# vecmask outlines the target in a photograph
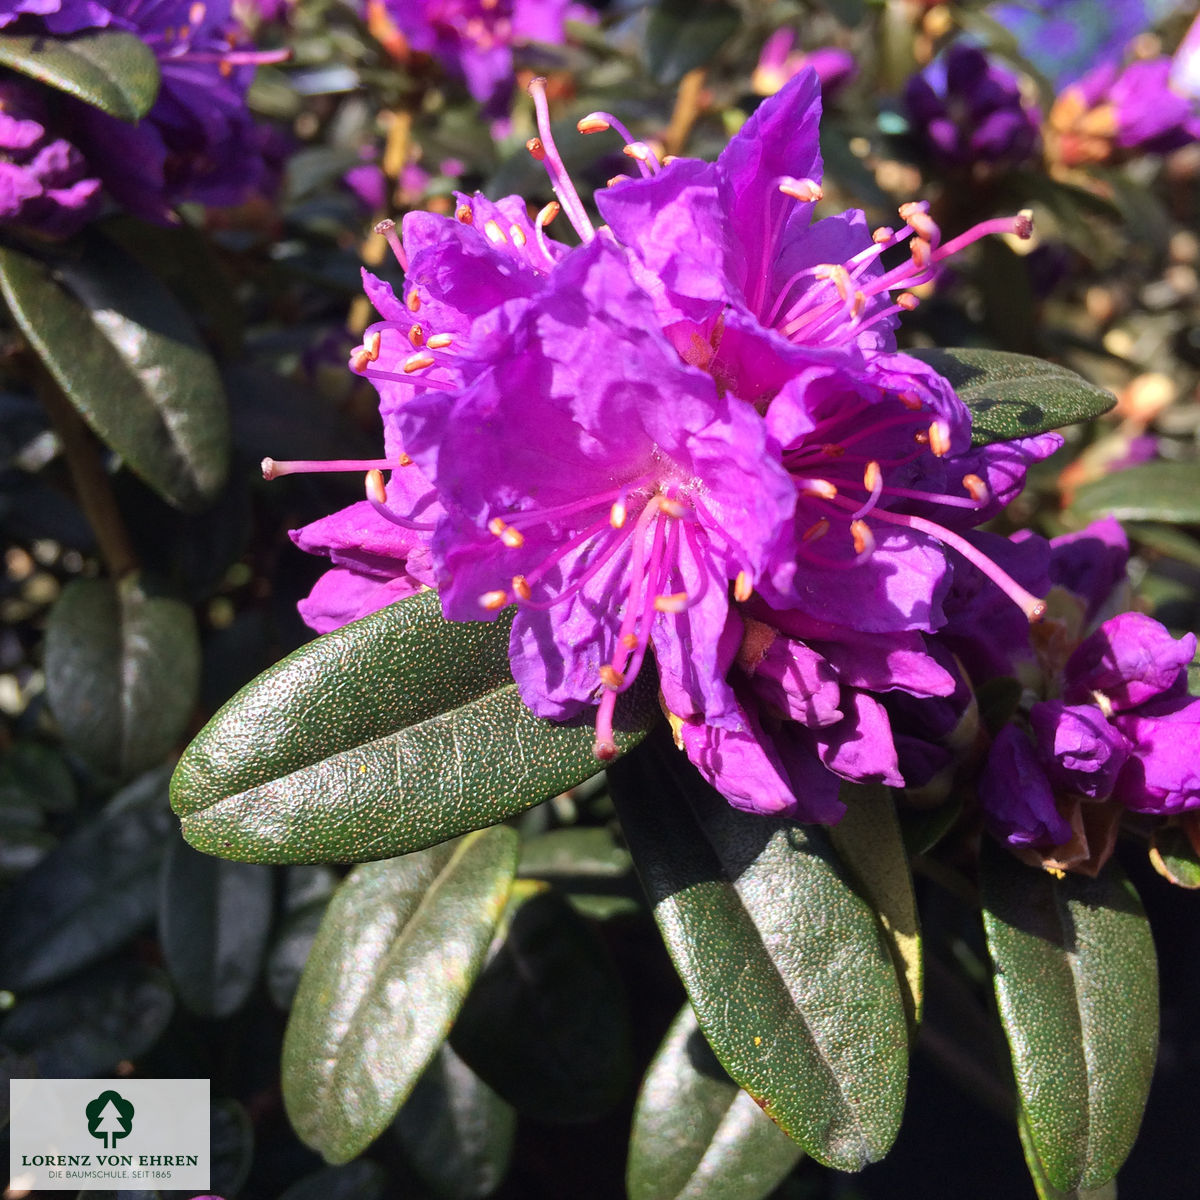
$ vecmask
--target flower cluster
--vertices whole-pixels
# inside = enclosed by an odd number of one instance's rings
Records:
[[[295,533],[298,545],[334,560],[303,609],[314,628],[326,630],[428,584],[437,587],[448,619],[485,620],[514,605],[510,661],[523,698],[537,715],[561,720],[594,713],[597,758],[613,757],[615,707],[651,655],[678,744],[737,807],[836,820],[840,780],[903,782],[883,696],[897,691],[919,699],[953,694],[958,682],[932,644],[957,563],[972,562],[1023,623],[1038,618],[1045,605],[978,549],[971,532],[1021,489],[1026,466],[1060,444],[1054,435],[972,449],[969,412],[941,375],[895,348],[894,325],[944,259],[988,233],[1029,234],[1027,217],[988,221],[947,242],[922,203],[901,208],[902,227],[870,230],[858,211],[812,220],[820,189],[818,77],[806,71],[763,104],[715,163],[680,158],[664,164],[607,112],[580,121],[581,132],[617,131],[640,174],[615,180],[595,198],[606,225],[596,228],[561,164],[541,80],[531,85],[541,135],[529,143],[559,198],[532,217],[520,197],[461,196],[452,218],[417,212],[385,231],[407,275],[401,294],[365,271],[366,291],[384,319],[368,329],[350,365],[379,389],[386,455],[375,463],[264,463],[268,477],[307,469],[366,469],[366,500]],[[562,211],[576,231],[577,246],[550,239],[546,227]]]
[[[256,123],[245,104],[255,65],[281,56],[257,51],[240,43],[240,27],[229,0],[43,0],[0,0],[0,23],[18,30],[62,36],[100,28],[134,33],[155,52],[161,76],[160,92],[150,112],[138,123],[127,123],[81,102],[57,95],[52,134],[44,131],[44,155],[54,154],[53,171],[15,157],[24,169],[23,185],[28,191],[34,178],[43,190],[21,208],[9,201],[6,214],[47,234],[72,233],[94,214],[96,188],[83,185],[98,178],[109,195],[130,211],[155,221],[170,220],[173,206],[182,201],[230,205],[274,186],[276,174],[268,131]],[[5,81],[4,112],[20,116],[43,111],[44,103],[35,83],[14,77]]]

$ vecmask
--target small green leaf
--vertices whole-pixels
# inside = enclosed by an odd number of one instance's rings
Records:
[[[1193,840],[1179,826],[1160,826],[1152,833],[1149,856],[1152,864],[1158,873],[1178,886],[1190,889],[1200,889],[1200,855]]]
[[[273,886],[270,868],[248,864],[227,862],[199,853],[178,839],[170,847],[163,865],[159,928],[164,957],[183,1003],[197,1015],[219,1018],[229,1016],[242,1005],[257,981],[272,917]]]
[[[828,831],[835,850],[875,909],[896,966],[911,1033],[914,1039],[921,1020],[923,1000],[923,962],[920,927],[908,858],[890,791],[882,785],[844,785],[839,796],[848,808],[845,816]]]
[[[0,987],[19,992],[51,984],[106,956],[151,922],[157,902],[159,867],[174,823],[166,803],[167,772],[161,769],[144,776],[118,794],[100,815],[80,828],[11,887],[0,910]]]
[[[823,1164],[853,1171],[884,1156],[893,1141],[903,1109],[908,1059],[907,1023],[896,970],[872,908],[848,881],[822,828],[737,811],[703,781],[668,743],[660,741],[609,770],[613,793],[623,827],[662,934],[707,1039],[725,1069],[787,1133]]]
[[[741,17],[736,9],[722,0],[659,0],[651,11],[645,39],[648,66],[656,81],[665,86],[673,86],[690,70],[708,64],[724,44],[739,28]]]
[[[564,898],[553,892],[540,892],[513,906],[501,929],[502,937],[465,1003],[449,1038],[455,1051],[490,1086],[521,1113],[546,1121],[589,1121],[606,1113],[619,1099],[631,1074],[628,1008],[621,981],[601,940]]]
[[[120,778],[131,776],[160,763],[185,731],[197,700],[200,675],[200,646],[192,609],[173,599],[149,596],[133,576],[116,583],[104,580],[75,580],[67,586],[49,614],[46,633],[45,660],[47,698],[68,745],[98,769]]]
[[[685,1004],[662,1042],[642,1084],[634,1115],[627,1170],[628,1200],[759,1200],[773,1191],[803,1157],[803,1151],[772,1122],[749,1095],[730,1080],[705,1041],[690,1004]]]
[[[394,1128],[405,1153],[421,1177],[442,1200],[482,1200],[493,1193],[503,1181],[511,1157],[517,1122],[515,1111],[464,1064],[449,1046],[444,1043],[398,1114]]]
[[[1097,417],[1115,405],[1115,397],[1067,368],[1032,357],[1000,351],[968,348],[942,349],[924,348],[910,352],[947,378],[972,414],[972,443],[976,446],[1030,436]]]
[[[1145,463],[1113,472],[1096,481],[1080,486],[1075,494],[1070,512],[1073,519],[1082,524],[1102,516],[1112,516],[1120,520],[1161,521],[1171,524],[1200,524],[1200,490],[1197,486],[1200,467],[1195,461]]]
[[[346,1162],[358,1154],[387,1126],[442,1042],[483,962],[514,876],[518,837],[509,827],[499,826],[401,858],[360,866],[349,875],[331,901],[297,991],[283,1045],[282,1074],[285,1105],[298,1135],[332,1163]]]
[[[81,254],[62,257],[49,264],[12,249],[0,249],[0,290],[21,330],[58,385],[89,425],[145,482],[171,504],[188,510],[201,507],[215,499],[227,476],[229,455],[229,420],[220,377],[186,312],[156,276],[112,243],[96,234],[84,239]]]
[[[86,30],[68,38],[6,33],[0,34],[0,64],[68,94],[121,120],[132,122],[146,115],[157,97],[160,80],[157,58],[149,45],[132,33],[113,30]]]
[[[444,622],[436,594],[425,591],[313,641],[250,683],[220,710],[185,751],[172,782],[172,803],[182,818],[184,836],[197,848],[223,857],[270,863],[361,861],[405,854],[508,818],[576,784],[596,771],[591,727],[539,721],[525,708],[510,677],[506,623]],[[628,705],[618,712],[618,744],[623,750],[636,743],[658,714],[649,681],[627,694]]]
[[[1050,1185],[1060,1191],[1099,1188],[1113,1178],[1131,1147],[1141,1121],[1154,1064],[1158,1031],[1157,973],[1152,937],[1137,895],[1113,861],[1094,879],[1071,874],[1059,879],[1044,871],[1021,864],[1006,850],[988,841],[984,846],[981,869],[984,922],[995,971],[995,989],[1033,1148]]]

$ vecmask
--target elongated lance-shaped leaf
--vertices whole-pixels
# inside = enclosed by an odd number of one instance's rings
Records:
[[[285,1106],[298,1135],[333,1164],[353,1159],[387,1126],[439,1048],[482,963],[515,875],[519,836],[502,825],[404,857],[361,866],[349,875],[329,904],[297,991],[283,1045],[282,1075]]]
[[[1039,1200],[1118,1200],[1115,1180],[1111,1180],[1096,1190],[1074,1188],[1067,1193],[1053,1187],[1046,1176],[1045,1168],[1038,1157],[1030,1132],[1028,1118],[1023,1109],[1018,1110],[1018,1131],[1030,1176]]]
[[[436,594],[425,591],[317,639],[254,680],[220,710],[185,751],[172,780],[172,805],[182,818],[184,837],[199,849],[222,857],[269,863],[364,861],[408,853],[505,819],[582,781],[596,771],[592,727],[539,721],[522,704],[509,670],[507,622],[444,622]],[[649,678],[618,711],[618,749],[635,745],[658,715]]]
[[[707,1040],[724,1068],[787,1133],[823,1164],[853,1171],[883,1156],[893,1141],[903,1109],[907,1070],[907,1026],[896,972],[874,911],[847,879],[822,828],[734,811],[663,738],[610,771],[613,794],[638,872],[654,906],[656,920]]]
[[[1097,417],[1115,405],[1115,397],[1067,368],[1028,356],[1000,351],[969,348],[924,348],[911,352],[948,379],[972,414],[972,441],[975,446],[1026,437]]]
[[[1094,879],[1071,874],[1061,877],[1021,864],[1007,851],[987,841],[980,866],[984,922],[995,971],[995,989],[1031,1142],[1049,1184],[1060,1191],[1099,1188],[1113,1178],[1132,1146],[1145,1106],[1157,1048],[1158,1016],[1156,960],[1150,930],[1137,895],[1113,861]]]
[[[1200,490],[1197,486],[1200,464],[1182,461],[1145,463],[1117,471],[1082,486],[1076,491],[1071,508],[1072,518],[1082,524],[1107,514],[1121,520],[1166,522],[1176,524],[1200,524]]]
[[[157,59],[152,49],[135,34],[116,30],[87,30],[68,38],[6,33],[0,34],[0,65],[28,76],[125,121],[135,121],[149,112],[158,93],[160,78]]]
[[[759,1200],[773,1191],[803,1157],[803,1151],[766,1116],[752,1098],[729,1078],[705,1041],[690,1004],[684,1005],[660,1046],[642,1084],[635,1110],[627,1170],[627,1187],[630,1200]]]
[[[0,289],[17,324],[57,384],[100,439],[120,454],[129,467],[170,504],[186,509],[199,509],[217,497],[228,471],[230,433],[226,401],[218,372],[187,313],[163,284],[138,261],[98,234],[89,234],[82,243],[82,253],[57,257],[52,265],[12,249],[0,249]]]

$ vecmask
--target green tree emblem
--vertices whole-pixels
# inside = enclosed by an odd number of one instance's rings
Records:
[[[106,1149],[113,1149],[117,1140],[127,1136],[131,1132],[134,1113],[134,1105],[114,1090],[106,1090],[85,1106],[89,1132],[92,1136],[103,1140]]]

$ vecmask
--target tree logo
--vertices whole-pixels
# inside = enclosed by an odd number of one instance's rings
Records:
[[[134,1112],[134,1105],[114,1090],[106,1090],[85,1106],[89,1134],[104,1141],[105,1149],[113,1149],[117,1140],[128,1136],[132,1128]]]

